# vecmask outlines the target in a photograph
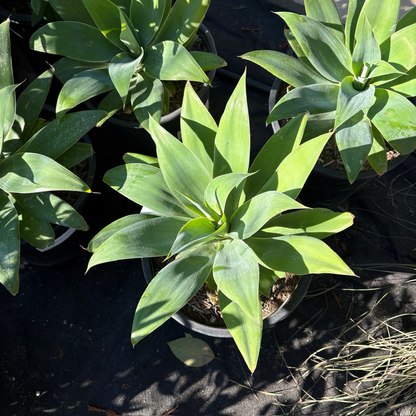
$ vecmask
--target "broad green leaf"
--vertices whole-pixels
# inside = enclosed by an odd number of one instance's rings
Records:
[[[117,90],[125,106],[127,98],[132,77],[137,67],[140,63],[143,57],[144,51],[143,50],[141,55],[135,59],[131,57],[128,53],[124,52],[119,54],[114,57],[110,64],[108,72],[112,82]]]
[[[214,261],[213,272],[213,276],[219,290],[229,299],[237,304],[242,310],[252,321],[256,325],[261,328],[262,323],[261,312],[261,305],[258,292],[259,288],[259,267],[255,256],[248,246],[241,240],[223,240]]]
[[[361,76],[361,72],[365,63],[381,58],[381,53],[380,48],[371,26],[367,19],[365,18],[361,21],[361,26],[358,26],[358,35],[357,42],[354,48],[352,56],[352,63],[354,72],[357,77]]]
[[[284,31],[284,35],[291,48],[292,48],[295,54],[301,62],[302,62],[315,72],[321,76],[316,70],[309,60],[306,57],[299,43],[294,36],[290,29],[288,29]],[[329,79],[324,82],[329,82]]]
[[[113,222],[104,228],[97,234],[93,238],[88,245],[88,252],[95,252],[101,245],[115,234],[121,230],[131,225],[137,224],[142,221],[146,221],[152,219],[157,218],[157,216],[150,214],[132,214],[121,218]]]
[[[20,237],[27,242],[36,248],[43,249],[53,244],[55,239],[55,235],[52,226],[47,222],[39,219],[30,214],[22,207],[18,204],[16,204],[15,207],[19,215],[19,229]]]
[[[387,39],[380,47],[383,60],[387,61],[399,70],[404,72],[412,69],[416,64],[416,23],[414,23],[393,34],[390,39]]]
[[[85,6],[96,25],[103,35],[113,44],[118,48],[123,51],[127,50],[126,46],[120,41],[121,25],[120,16],[118,7],[114,3],[109,0],[82,0]]]
[[[334,34],[344,43],[344,31],[341,19],[336,5],[333,0],[322,0],[318,1],[314,0],[305,0],[304,4],[307,16],[316,20],[322,23],[327,27],[331,29]]]
[[[277,279],[286,277],[286,272],[279,272],[266,268],[260,264],[259,267],[260,276],[259,283],[259,292],[268,298],[270,295],[270,291],[271,287],[275,284]]]
[[[400,9],[401,0],[378,1],[380,0],[366,0],[361,10],[356,27],[361,27],[363,18],[367,18],[373,30],[378,43],[380,45],[394,33]]]
[[[1,236],[0,243],[0,281],[12,295],[16,295],[19,289],[19,274],[20,252],[19,223],[18,214],[16,210],[6,194],[0,190],[0,232]]]
[[[102,119],[96,126],[101,127],[104,123],[104,122],[115,114],[122,109],[123,105],[122,101],[117,91],[114,89],[107,94],[103,98],[98,106],[98,110],[101,110],[107,112],[107,116]]]
[[[245,239],[251,236],[263,227],[270,219],[283,212],[288,210],[306,208],[306,207],[288,196],[282,193],[274,191],[268,191],[258,195],[249,200],[239,207],[231,219],[229,237],[234,238]]]
[[[56,112],[58,120],[62,118],[66,113],[69,110],[91,98],[114,89],[114,86],[107,69],[92,69],[81,72],[65,83],[59,94],[57,104]]]
[[[184,80],[201,82],[210,84],[210,80],[190,54],[184,47],[171,41],[164,41],[153,46],[146,51],[146,55],[143,64],[143,68],[147,75],[154,78],[167,81]]]
[[[16,153],[6,159],[0,161],[0,188],[10,193],[28,193],[65,190],[83,192],[91,192],[88,186],[75,175],[51,159],[43,155],[31,153]]]
[[[120,36],[120,40],[127,46],[128,50],[132,53],[134,57],[138,57],[144,53],[144,48],[141,47],[138,34],[132,22],[124,12],[120,10],[121,32]]]
[[[301,60],[280,52],[274,51],[260,50],[247,53],[241,56],[244,59],[253,62],[262,67],[276,77],[295,87],[304,86],[314,84],[329,83],[328,79],[324,78],[320,73],[301,61]]]
[[[181,228],[173,244],[168,257],[175,255],[188,249],[192,249],[197,246],[211,241],[218,238],[218,233],[224,232],[225,224],[217,230],[211,221],[206,218],[196,218],[191,220]]]
[[[217,55],[213,53],[196,51],[190,51],[190,53],[193,58],[198,64],[204,72],[208,71],[226,66],[227,64],[222,58]]]
[[[316,163],[327,141],[328,141],[332,133],[328,133],[307,141],[295,149],[284,159],[275,172],[261,190],[263,192],[274,190],[285,194],[294,199],[298,196],[309,175]],[[294,177],[293,172],[297,172]]]
[[[208,344],[200,339],[186,336],[186,337],[177,339],[168,343],[169,347],[175,356],[186,365],[192,367],[201,367],[207,364],[213,360],[215,356]]]
[[[368,79],[371,79],[372,84],[377,86],[381,84],[385,84],[385,80],[382,79],[388,75],[390,79],[392,75],[396,79],[403,75],[406,77],[411,78],[410,70],[407,74],[400,71],[390,64],[382,60],[374,60],[369,63],[370,71],[367,76]],[[385,85],[382,86],[385,88]]]
[[[303,141],[307,141],[311,139],[319,136],[323,134],[331,131],[334,129],[335,119],[335,111],[331,111],[333,112],[328,112],[314,115],[310,115],[307,122],[303,136]]]
[[[159,168],[152,166],[139,163],[131,163],[108,170],[102,180],[121,194],[138,204],[146,207],[156,212],[165,216],[190,217],[194,217],[193,213],[189,211],[174,197],[169,189]]]
[[[156,144],[158,161],[164,178],[173,195],[184,205],[199,216],[205,215],[193,205],[184,195],[189,197],[200,205],[204,207],[204,193],[206,188],[211,180],[211,177],[202,163],[190,150],[159,125],[151,118],[150,121],[150,130],[152,137]]]
[[[213,246],[203,245],[164,267],[153,279],[147,287],[141,298],[136,310],[133,323],[131,338],[133,346],[143,338],[161,325],[189,301],[203,284],[212,270],[214,258],[216,253],[216,245]]]
[[[49,91],[54,73],[53,69],[49,69],[33,80],[29,85],[20,95],[17,101],[16,108],[16,113],[22,118],[24,123],[23,128],[19,133],[22,142],[25,142],[29,136],[29,134],[34,126],[42,109]]]
[[[151,257],[164,256],[168,254],[172,244],[175,239],[178,232],[187,221],[186,219],[167,217],[159,217],[142,221],[134,222],[120,229],[110,236],[95,249],[94,253],[89,262],[88,269],[99,264],[120,260]]]
[[[339,213],[320,208],[296,211],[280,215],[272,219],[262,228],[260,232],[256,233],[255,237],[271,237],[271,234],[278,235],[303,235],[322,239],[344,230],[353,224],[353,215],[347,212]]]
[[[405,13],[399,20],[397,23],[395,31],[397,32],[404,28],[413,24],[416,22],[416,7],[413,7]]]
[[[355,43],[356,31],[358,19],[365,1],[366,0],[349,0],[348,5],[347,17],[345,24],[345,44],[348,50],[352,53],[354,49]]]
[[[123,159],[126,164],[133,163],[140,163],[150,165],[159,168],[159,164],[158,163],[157,158],[150,156],[134,153],[126,153],[123,157]]]
[[[244,192],[247,200],[257,194],[274,173],[279,165],[288,154],[300,145],[308,118],[308,114],[300,114],[276,132],[266,143],[262,148],[251,165],[249,172],[256,174],[247,178],[245,183]]]
[[[66,56],[73,59],[90,62],[108,62],[121,51],[118,48],[105,38],[99,30],[93,27],[82,23],[63,21],[58,21],[46,25],[37,30],[30,39],[30,47],[37,51]]]
[[[87,132],[93,128],[96,124],[105,114],[104,112],[97,110],[84,111],[76,112],[65,115],[60,121],[55,120],[46,125],[44,128],[30,138],[18,151],[21,153],[25,152],[38,153],[53,159],[55,159],[63,154],[82,138]]]
[[[18,85],[14,85],[6,86],[0,90],[0,156],[2,152],[2,146],[4,138],[9,132],[12,126],[8,119],[10,113],[9,112],[10,109],[13,109],[13,115],[15,110],[14,106],[15,100],[14,92]]]
[[[232,336],[250,371],[253,373],[256,367],[260,350],[262,333],[262,327],[261,314],[259,318],[261,322],[260,326],[256,325],[243,311],[237,304],[229,299],[219,290],[218,297],[221,311],[224,321]]]
[[[14,199],[30,214],[41,220],[51,223],[81,230],[88,230],[88,226],[83,217],[68,203],[56,195],[48,192],[40,192],[42,193],[24,194],[13,194]]]
[[[318,114],[335,111],[340,87],[339,85],[331,84],[316,84],[297,88],[296,88],[287,93],[275,106],[270,113],[266,121],[267,123],[271,123],[273,121],[292,117],[302,113],[308,112],[310,114]]]
[[[168,40],[176,42],[183,46],[196,32],[204,18],[209,6],[210,0],[177,0],[174,4],[162,27],[161,27],[152,43],[155,44]]]
[[[416,66],[409,71],[404,75],[397,78],[392,81],[385,83],[379,86],[384,89],[388,89],[396,92],[406,97],[412,97],[416,96]]]
[[[63,166],[68,169],[69,169],[79,164],[90,157],[93,156],[94,152],[91,144],[87,143],[77,142],[61,155],[54,160]]]
[[[292,13],[286,12],[278,12],[277,14],[283,18],[302,48],[307,58],[324,77],[334,82],[341,82],[345,77],[353,74],[351,57],[349,52],[345,46],[333,32],[322,24],[310,18]]]
[[[181,112],[180,126],[181,128],[181,138],[184,145],[194,153],[203,164],[211,176],[213,174],[214,142],[218,127],[215,121],[205,106],[201,101],[191,84],[187,82],[184,93],[184,97]]]
[[[170,0],[135,0],[131,2],[130,18],[134,26],[138,31],[138,35],[140,39],[140,43],[144,49],[146,48],[159,30],[160,26],[164,19],[167,7],[170,11]]]
[[[63,20],[70,21],[75,21],[85,23],[89,25],[94,25],[94,22],[84,5],[82,0],[48,0],[53,8],[59,15]]]
[[[0,40],[1,38],[0,47],[0,55],[2,58],[0,61],[0,89],[1,89],[14,83],[13,79],[12,60],[11,56],[10,37],[9,31],[10,29],[10,21],[11,20],[7,19],[0,24]]]
[[[366,89],[359,91],[354,88],[354,78],[352,77],[347,77],[342,81],[338,96],[335,118],[335,129],[339,128],[343,123],[350,119],[367,105],[373,97],[375,92],[375,88],[374,85],[369,85]]]
[[[401,154],[410,154],[416,147],[416,107],[406,98],[395,92],[376,88],[375,96],[376,98],[375,103],[368,110],[367,116],[389,144]]]
[[[320,240],[309,236],[284,236],[272,238],[249,238],[246,242],[258,258],[259,262],[268,268],[275,270],[279,270],[299,275],[324,273],[331,274],[354,275],[350,268],[345,264],[341,258],[324,243]]]
[[[361,111],[349,119],[341,126],[337,130],[335,134],[336,143],[345,167],[349,182],[353,183],[357,177],[361,168],[365,161],[371,149],[373,140],[372,137],[371,125],[369,120]]]
[[[226,105],[226,107],[221,118],[215,140],[214,155],[214,167],[213,169],[214,177],[227,173],[247,173],[249,165],[250,135],[249,115],[248,110],[246,92],[246,72],[244,72]]]
[[[386,152],[387,152],[385,145],[385,141],[383,137],[377,129],[376,127],[372,126],[372,131],[373,139],[372,146],[368,155],[367,159],[374,170],[380,175],[387,171],[387,156]]]
[[[108,70],[109,62],[86,62],[69,58],[64,57],[54,63],[53,67],[55,70],[55,74],[58,79],[64,84],[78,74],[84,71],[94,69]]]
[[[205,204],[220,215],[224,213],[227,200],[232,190],[238,186],[242,181],[251,174],[245,174],[231,173],[218,176],[211,181],[208,185],[205,191]]]

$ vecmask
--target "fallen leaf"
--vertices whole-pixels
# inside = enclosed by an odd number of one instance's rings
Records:
[[[193,367],[200,367],[207,364],[215,358],[215,356],[213,352],[207,343],[197,338],[186,336],[186,337],[177,339],[168,343],[169,347],[177,358],[182,361],[185,365]]]

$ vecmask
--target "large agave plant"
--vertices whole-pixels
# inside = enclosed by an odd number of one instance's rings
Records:
[[[55,66],[57,76],[64,84],[58,98],[57,107],[57,119],[61,118],[66,112],[78,104],[103,93],[107,93],[99,107],[107,112],[109,117],[122,108],[127,107],[132,109],[138,121],[147,129],[149,113],[159,122],[163,111],[166,107],[172,87],[171,81],[188,80],[203,83],[211,83],[205,71],[225,65],[224,61],[215,54],[196,51],[189,52],[187,48],[195,39],[196,33],[208,9],[210,0],[178,0],[171,7],[171,0],[151,0],[147,1],[135,0],[49,0],[50,4],[63,20],[47,24],[34,33],[29,43],[34,50],[65,56]]]
[[[176,258],[158,273],[146,289],[136,309],[132,332],[133,345],[157,328],[189,301],[205,282],[217,288],[223,317],[249,368],[254,372],[259,354],[262,332],[261,304],[259,298],[259,291],[267,295],[275,280],[289,272],[301,275],[315,273],[354,274],[341,259],[321,239],[344,229],[352,224],[352,214],[319,209],[309,209],[298,202],[296,198],[330,135],[325,134],[300,145],[307,117],[303,113],[270,138],[249,169],[250,138],[245,86],[245,76],[243,76],[229,101],[218,126],[188,83],[185,93],[181,122],[182,143],[150,118],[150,130],[157,147],[157,159],[135,155],[126,155],[127,164],[113,169],[106,173],[104,181],[117,191],[139,204],[148,207],[153,213],[131,215],[115,221],[96,235],[88,247],[93,253],[88,267],[122,259],[164,256]]]
[[[387,170],[386,150],[395,149],[401,154],[408,154],[416,148],[416,109],[407,98],[416,96],[416,8],[412,9],[399,20],[400,0],[381,1],[377,0],[350,0],[345,25],[341,20],[334,0],[305,0],[306,16],[285,12],[275,13],[284,19],[290,30],[285,33],[288,41],[296,54],[296,58],[274,51],[256,51],[245,54],[243,58],[257,63],[294,88],[279,101],[268,116],[268,122],[294,116],[307,110],[311,115],[308,124],[308,135],[318,135],[328,131],[334,131],[336,144],[341,155],[350,182],[354,182],[366,158],[377,173],[381,174]]]

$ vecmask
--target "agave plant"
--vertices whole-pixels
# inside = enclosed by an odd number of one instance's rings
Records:
[[[350,0],[345,25],[343,25],[333,0],[305,0],[306,16],[285,12],[276,13],[285,21],[289,28],[286,37],[298,59],[275,51],[256,51],[245,54],[242,58],[255,62],[293,87],[275,106],[268,117],[267,122],[291,117],[307,110],[311,115],[308,125],[309,135],[318,135],[330,130],[334,132],[335,141],[341,156],[350,182],[354,181],[366,159],[379,175],[387,170],[386,150],[393,149],[404,155],[413,151],[416,146],[416,109],[407,98],[416,96],[416,8],[412,9],[399,20],[400,0],[383,1],[373,0]]]
[[[16,102],[15,90],[18,86],[13,81],[9,34],[9,19],[0,25],[0,53],[1,59],[0,76],[0,281],[13,295],[19,291],[19,276],[20,237],[40,250],[54,243],[54,231],[50,223],[83,230],[88,228],[84,219],[72,206],[50,191],[91,192],[88,186],[68,169],[80,162],[92,154],[91,145],[76,142],[87,132],[106,114],[101,111],[83,112],[68,114],[58,124],[56,120],[49,123],[39,116],[47,96],[53,75],[53,71],[49,70],[39,76],[23,91]]]
[[[157,159],[128,153],[125,158],[126,164],[108,171],[103,179],[111,187],[135,202],[152,210],[151,214],[135,214],[117,220],[98,233],[89,244],[89,250],[93,253],[88,268],[104,263],[122,259],[164,256],[175,259],[155,276],[144,293],[136,309],[132,331],[133,345],[158,327],[187,303],[205,282],[211,287],[217,288],[220,306],[224,320],[249,368],[254,371],[258,357],[262,333],[262,318],[259,291],[268,296],[271,285],[287,272],[303,275],[313,273],[329,273],[354,275],[348,266],[320,239],[344,229],[352,224],[352,215],[321,209],[309,209],[295,200],[330,134],[325,134],[300,145],[302,135],[308,116],[303,113],[270,138],[249,169],[250,143],[249,118],[247,106],[244,73],[229,101],[218,126],[188,83],[186,87],[181,122],[182,144],[150,118],[150,131],[157,148]]]
[[[186,50],[196,40],[196,33],[205,15],[209,5],[209,0],[177,0],[172,8],[170,0],[141,1],[137,0],[75,0],[69,3],[61,0],[49,0],[50,4],[63,20],[47,24],[34,33],[29,43],[34,50],[65,56],[55,66],[57,76],[64,84],[57,101],[57,119],[61,118],[67,111],[78,104],[98,95],[106,93],[99,107],[107,112],[109,117],[122,108],[128,107],[133,110],[138,121],[147,129],[149,113],[159,122],[163,111],[167,110],[169,96],[173,88],[171,81],[188,80],[203,83],[211,83],[205,71],[225,65],[224,61],[213,53]]]

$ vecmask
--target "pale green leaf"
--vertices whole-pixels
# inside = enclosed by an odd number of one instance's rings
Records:
[[[349,0],[348,5],[347,17],[345,24],[345,44],[348,50],[352,53],[355,45],[355,41],[357,24],[359,16],[365,0]]]
[[[192,367],[201,367],[207,364],[213,360],[215,356],[208,344],[200,339],[187,336],[187,337],[177,339],[168,343],[169,347],[175,356],[186,365]]]
[[[371,83],[377,86],[381,84],[383,88],[386,88],[384,78],[388,75],[391,80],[392,76],[396,79],[403,75],[410,81],[412,77],[410,71],[407,74],[400,71],[390,64],[382,60],[374,60],[368,63],[370,70],[367,76],[368,79],[371,79]]]
[[[384,89],[388,89],[396,92],[406,97],[412,97],[416,96],[416,66],[409,71],[405,74],[389,82],[383,83],[380,87]]]
[[[387,151],[385,146],[385,142],[384,138],[374,125],[372,127],[372,131],[373,139],[372,146],[368,155],[367,158],[368,161],[374,170],[380,175],[387,171]]]
[[[190,51],[190,53],[193,58],[198,64],[204,72],[208,71],[226,66],[228,64],[222,58],[217,55],[213,53],[197,51]]]
[[[69,169],[79,164],[85,160],[93,156],[94,154],[93,148],[91,144],[82,142],[78,142],[73,145],[66,151],[54,160],[63,166],[68,169]]]
[[[260,279],[259,280],[259,292],[266,297],[270,297],[270,291],[271,287],[275,284],[277,279],[280,278],[286,277],[286,272],[278,272],[267,268],[259,264]]]
[[[126,164],[133,163],[141,163],[153,166],[159,168],[159,165],[156,157],[140,154],[134,153],[126,153],[123,157],[123,159]]]
[[[9,110],[12,109],[12,113],[15,114],[15,106],[14,108],[15,100],[14,90],[19,86],[15,84],[15,85],[6,86],[0,90],[0,156],[2,152],[3,139],[4,140],[12,126],[12,122],[9,124]]]

